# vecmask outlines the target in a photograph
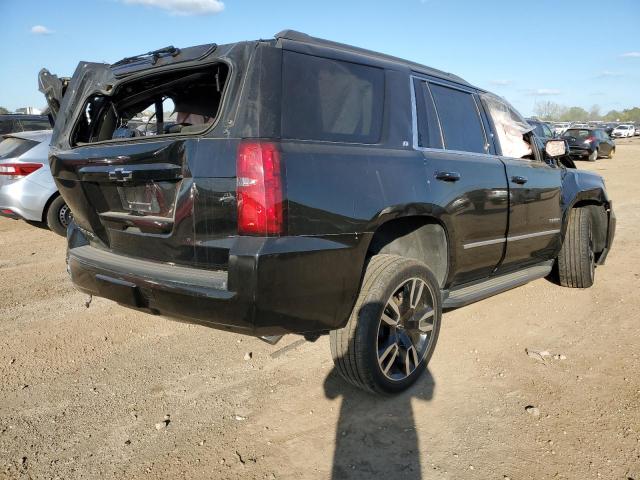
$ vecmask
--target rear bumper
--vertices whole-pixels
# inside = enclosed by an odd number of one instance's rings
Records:
[[[578,157],[576,158],[588,156],[593,153],[593,149],[589,147],[582,147],[570,146],[569,149],[569,155],[572,157]]]
[[[27,178],[23,178],[8,184],[0,185],[0,213],[4,210],[11,210],[14,214],[3,214],[6,216],[33,221],[42,221],[44,208],[48,200],[55,191],[55,188],[44,188],[40,185],[31,181]]]
[[[368,242],[361,236],[299,237],[262,238],[238,237],[230,252],[228,271],[216,271],[185,267],[125,257],[89,245],[82,233],[72,225],[68,234],[68,270],[74,284],[85,293],[110,299],[128,307],[207,326],[257,336],[291,333],[317,333],[339,328],[346,323],[357,295]]]

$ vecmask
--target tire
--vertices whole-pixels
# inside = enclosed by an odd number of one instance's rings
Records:
[[[607,156],[607,159],[612,159],[614,157],[615,153],[615,148],[612,148]]]
[[[353,310],[345,327],[330,333],[331,353],[337,369],[341,376],[353,385],[371,393],[390,394],[402,392],[411,386],[425,370],[434,350],[439,332],[442,313],[440,290],[436,278],[426,265],[418,261],[395,255],[380,254],[372,257],[367,265],[361,289]]]
[[[599,153],[598,149],[596,148],[592,153],[588,155],[588,161],[593,162],[594,162],[598,159]]]
[[[595,274],[595,255],[593,249],[593,237],[592,218],[588,209],[584,208],[575,208],[570,211],[567,229],[561,250],[557,259],[558,275],[560,285],[572,288],[587,288],[593,286]]]
[[[62,197],[58,195],[50,204],[46,213],[46,224],[50,230],[59,235],[66,237],[67,227],[72,218],[71,212]]]

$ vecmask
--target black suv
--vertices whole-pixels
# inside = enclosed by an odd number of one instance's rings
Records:
[[[582,288],[593,285],[595,266],[604,262],[614,237],[615,217],[601,176],[563,167],[555,158],[564,153],[564,141],[548,141],[544,150],[538,147],[526,122],[505,101],[471,85],[459,77],[401,59],[284,30],[273,39],[179,49],[170,47],[108,65],[82,62],[70,82],[42,70],[39,83],[57,117],[50,155],[51,168],[61,193],[75,214],[68,231],[68,271],[78,289],[137,309],[275,341],[285,333],[301,333],[311,340],[329,332],[332,356],[344,378],[367,391],[390,393],[405,390],[424,371],[436,345],[443,309],[461,306],[550,274],[555,265],[560,285]],[[146,136],[125,135],[133,118],[144,118]],[[518,159],[505,154],[513,151],[523,152]],[[163,124],[171,119],[171,132]]]

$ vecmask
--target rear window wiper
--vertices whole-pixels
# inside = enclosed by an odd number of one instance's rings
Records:
[[[168,46],[160,49],[155,50],[142,54],[130,57],[126,57],[113,64],[112,67],[129,64],[130,63],[150,57],[151,59],[151,64],[154,65],[158,60],[161,56],[166,55],[176,56],[180,53],[180,49],[176,47],[172,46]]]

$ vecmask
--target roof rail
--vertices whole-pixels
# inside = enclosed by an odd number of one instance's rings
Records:
[[[319,38],[311,36],[305,33],[289,29],[285,29],[274,35],[274,38],[278,40],[282,39],[314,45],[323,46],[373,57],[388,61],[405,65],[415,71],[435,76],[469,86],[471,86],[467,81],[456,75],[401,58],[386,54],[350,45]]]

